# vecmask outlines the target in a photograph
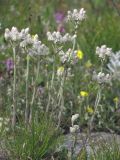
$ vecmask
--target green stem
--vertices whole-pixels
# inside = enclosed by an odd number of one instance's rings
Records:
[[[49,89],[50,92],[51,90],[52,89],[54,84],[55,70],[55,62],[53,65],[53,69],[51,83]],[[46,109],[46,113],[48,113],[50,105],[51,97],[51,93],[49,93],[47,106]],[[55,61],[55,56],[54,58],[54,63]]]
[[[29,73],[29,58],[30,58],[28,54],[27,56],[27,64],[26,77],[26,103],[25,116],[25,123],[28,124],[29,112],[28,99],[28,89],[29,83],[28,85]]]
[[[77,141],[77,133],[74,133],[74,139],[73,144],[71,148],[71,160],[75,159],[73,158],[75,157],[73,157],[76,145]]]
[[[101,85],[98,90],[98,91],[95,103],[94,109],[94,113],[91,118],[90,120],[89,127],[89,132],[91,132],[92,127],[95,116],[98,108],[99,102],[100,104],[101,94]]]
[[[34,156],[32,156],[34,160],[35,156],[35,128],[34,124],[35,126],[34,121],[34,111],[33,109],[31,115],[32,113],[32,143],[33,141],[32,146],[32,155]]]
[[[58,108],[60,106],[58,117],[58,122],[57,129],[60,127],[61,119],[64,106],[64,102],[63,89],[65,77],[64,74],[61,81],[61,85],[58,93],[59,100],[58,103]]]
[[[15,129],[16,121],[16,54],[15,47],[13,47],[13,52],[14,66],[14,74],[13,87],[13,106],[12,119],[12,129],[14,130]]]
[[[29,123],[31,124],[33,117],[33,106],[35,98],[36,90],[36,84],[39,74],[40,66],[40,62],[38,61],[37,67],[36,78],[34,83],[33,84],[34,88],[33,89],[32,99],[31,102],[30,112]]]

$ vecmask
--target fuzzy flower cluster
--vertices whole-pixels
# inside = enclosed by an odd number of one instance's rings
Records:
[[[107,66],[108,66],[108,68],[112,74],[114,79],[116,79],[120,80],[120,51],[116,52],[116,54],[113,53],[110,58],[110,61]]]
[[[74,21],[78,22],[83,21],[86,17],[86,10],[85,12],[84,8],[79,9],[81,10],[74,9],[73,11],[68,11],[67,17],[67,21]]]
[[[71,60],[75,59],[75,52],[72,51],[72,49],[68,49],[68,50],[69,51],[65,52],[62,50],[58,53],[60,57],[61,62],[63,63],[73,61]]]
[[[72,127],[70,127],[70,133],[74,134],[75,133],[79,130],[79,126],[74,124],[77,119],[79,118],[79,114],[74,114],[73,116],[72,114],[71,123],[72,123]]]
[[[69,33],[66,33],[63,37],[60,32],[56,32],[50,33],[52,32],[47,32],[47,35],[48,41],[51,41],[55,43],[55,44],[58,43],[72,42],[75,40],[76,36],[76,35],[71,36]]]
[[[28,50],[30,55],[48,55],[49,53],[49,51],[48,47],[47,47],[43,44],[42,43],[42,42],[38,40],[39,39],[34,37],[33,40],[32,47],[28,49],[30,50]],[[37,34],[36,37],[38,37]]]
[[[102,72],[99,72],[97,75],[96,72],[94,72],[93,75],[93,80],[97,81],[99,84],[108,83],[112,82],[111,81],[111,77],[112,78],[110,74],[106,74]]]
[[[65,52],[62,50],[59,52],[58,53],[60,57],[60,61],[63,63],[66,63],[75,64],[79,61],[77,60],[81,60],[83,58],[83,54],[82,51],[78,50],[73,51],[73,50],[69,48],[67,52]]]
[[[19,32],[17,28],[16,27],[12,27],[12,28],[10,31],[7,27],[5,30],[5,35],[4,33],[5,40],[18,41],[25,39],[26,35],[27,36],[29,32],[29,28],[23,29]]]
[[[112,48],[107,48],[106,45],[102,45],[101,47],[97,47],[96,50],[96,55],[100,56],[98,57],[100,58],[104,60],[105,60],[106,56],[111,56],[112,52]]]
[[[39,41],[38,36],[39,35],[32,36],[31,34],[30,36],[29,29],[30,28],[23,29],[19,32],[17,28],[16,27],[12,27],[12,29],[11,30],[7,29],[9,28],[5,29],[5,33],[4,36],[6,41],[10,41],[9,40],[13,42],[19,42],[20,47],[23,48],[27,49],[28,53],[31,55],[44,55],[48,54],[49,51],[47,47]]]

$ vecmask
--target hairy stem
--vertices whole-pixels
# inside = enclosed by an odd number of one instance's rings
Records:
[[[73,143],[71,149],[71,155],[70,160],[73,160],[74,159],[73,155],[74,156],[75,149],[77,141],[77,133],[74,133],[73,137],[74,135],[73,139],[74,137]]]
[[[94,112],[94,114],[92,116],[90,120],[89,127],[89,131],[90,133],[93,125],[93,122],[98,108],[99,102],[100,104],[101,94],[101,88],[99,86],[98,92],[96,98],[95,105],[94,109],[95,107]]]
[[[32,97],[30,110],[29,123],[31,124],[32,123],[33,115],[33,106],[35,98],[36,90],[36,82],[38,78],[39,74],[40,66],[40,62],[38,60],[37,67],[36,78],[34,83],[33,84],[34,88],[33,86],[33,92]]]
[[[26,103],[25,116],[25,123],[28,124],[29,112],[28,98],[28,89],[29,83],[28,85],[29,73],[29,55],[27,55],[27,63],[26,76]]]
[[[16,54],[15,47],[13,47],[13,52],[14,66],[14,74],[13,87],[13,106],[12,119],[12,129],[14,130],[15,129],[16,121],[16,102],[17,104],[16,99]]]
[[[53,64],[53,69],[51,83],[50,84],[49,91],[53,88],[55,75],[55,64]],[[46,112],[48,113],[50,105],[51,97],[51,93],[49,93],[48,98],[48,104],[47,102]],[[55,61],[55,56],[54,59]]]
[[[59,99],[58,104],[58,108],[60,105],[58,117],[58,121],[57,130],[60,126],[62,114],[64,107],[64,101],[63,90],[65,75],[63,78],[62,76],[61,84],[58,94]]]

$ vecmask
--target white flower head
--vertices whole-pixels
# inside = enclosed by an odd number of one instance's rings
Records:
[[[11,39],[12,41],[16,41],[20,39],[18,29],[16,27],[12,27],[11,32]]]
[[[94,72],[93,75],[93,80],[97,81],[99,84],[106,83],[110,83],[112,78],[110,74],[106,74],[102,72],[99,72],[97,75],[96,72]]]
[[[16,27],[12,27],[10,31],[7,27],[5,30],[5,33],[4,34],[5,40],[10,40],[15,42],[18,41],[25,39],[29,32],[29,28],[23,29],[19,32],[17,28]]]
[[[79,130],[79,126],[77,125],[73,125],[75,126],[70,127],[70,133],[74,134],[75,133]]]
[[[39,55],[47,55],[49,54],[49,50],[48,47],[41,43],[41,40],[40,42],[37,34],[33,36],[31,36],[31,34],[29,32],[29,28],[22,29],[19,33],[18,29],[16,27],[12,27],[12,29],[11,30],[7,29],[5,29],[5,33],[4,36],[6,40],[10,40],[15,42],[17,41],[19,45],[23,52],[24,53],[25,51],[25,53],[27,52],[28,54],[33,56],[34,54],[34,56]]]
[[[43,56],[44,55],[48,55],[49,54],[49,50],[48,47],[47,47],[43,44],[39,45],[41,44],[34,46],[32,47],[34,48],[29,49],[29,53],[31,56],[35,56],[42,55]]]
[[[73,11],[68,11],[67,17],[67,21],[75,21],[79,23],[79,22],[83,21],[86,17],[86,10],[85,12],[84,8],[79,9],[81,10],[74,9]]]
[[[111,56],[112,54],[112,48],[107,48],[106,45],[102,45],[101,47],[96,47],[96,55],[100,56],[98,57],[100,58],[104,60],[105,60],[106,56]]]
[[[73,125],[75,121],[79,118],[79,114],[75,114],[71,116],[73,117],[71,119],[72,125]]]
[[[60,32],[56,32],[50,33],[52,32],[47,32],[47,35],[48,41],[51,41],[56,44],[57,43],[62,43],[69,42],[73,42],[75,40],[76,36],[76,35],[71,36],[69,33],[66,33],[63,37]]]
[[[26,37],[29,33],[29,28],[24,28],[26,29],[22,29],[21,32],[19,32],[20,39],[25,39]]]
[[[60,57],[60,61],[63,63],[65,63],[76,64],[78,60],[77,55],[76,57],[76,52],[78,51],[74,51],[70,48],[65,52],[62,50],[59,52],[58,53]]]
[[[10,30],[7,28],[6,27],[4,35],[6,41],[7,40],[10,38]]]
[[[32,38],[30,34],[27,34],[25,37],[23,35],[20,35],[22,39],[22,41],[20,42],[20,47],[25,48],[33,44],[33,41]],[[23,37],[24,37],[24,38]]]
[[[117,52],[112,54],[110,58],[110,60],[107,66],[108,66],[109,71],[112,73],[113,79],[117,80],[115,79],[120,80],[120,51]]]

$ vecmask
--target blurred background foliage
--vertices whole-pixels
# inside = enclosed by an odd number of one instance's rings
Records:
[[[87,11],[87,19],[85,23],[81,25],[79,29],[78,38],[78,43],[81,49],[82,49],[86,56],[88,58],[95,62],[95,58],[94,53],[96,46],[99,45],[105,44],[110,47],[112,47],[114,51],[115,51],[119,50],[120,46],[119,39],[120,41],[120,1],[118,0],[73,0],[75,1],[67,0],[19,0],[21,1],[13,0],[0,0],[0,35],[3,35],[5,27],[6,28],[10,28],[14,26],[18,27],[19,29],[29,27],[33,35],[37,33],[42,41],[45,41],[46,37],[46,31],[50,30],[52,31],[56,30],[57,26],[55,21],[54,14],[59,11],[60,11],[66,14],[67,10],[84,7]]]

